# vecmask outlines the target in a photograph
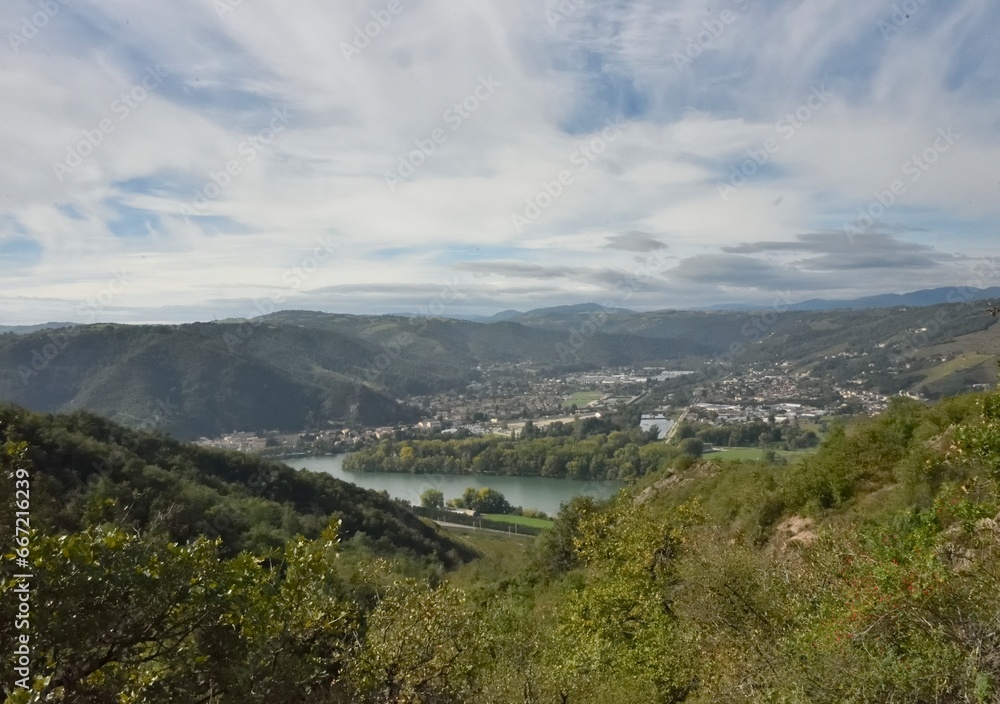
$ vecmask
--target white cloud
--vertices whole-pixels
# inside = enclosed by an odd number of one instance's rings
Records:
[[[932,244],[937,253],[985,256],[993,245],[990,225],[1000,213],[994,165],[1000,160],[998,51],[991,42],[1000,14],[988,0],[961,0],[946,6],[925,4],[887,38],[878,27],[894,10],[877,4],[846,8],[834,0],[797,4],[637,0],[583,6],[551,27],[545,13],[559,3],[404,0],[385,23],[388,2],[359,1],[292,7],[270,3],[239,3],[220,17],[212,0],[152,4],[131,0],[73,0],[15,52],[7,36],[0,71],[6,139],[0,150],[0,322],[67,319],[124,264],[133,278],[108,311],[128,320],[205,317],[280,290],[284,300],[348,308],[407,309],[413,294],[468,273],[468,262],[510,261],[503,283],[481,276],[462,306],[485,309],[597,299],[614,284],[593,272],[629,270],[636,252],[609,250],[608,239],[639,231],[669,245],[671,256],[711,268],[724,247],[750,242],[794,242],[798,233],[841,229],[899,179],[906,190],[871,223],[876,232],[897,231],[901,247]],[[723,268],[731,279],[674,285],[667,273],[636,306],[705,305],[727,299],[753,276]],[[962,273],[943,260],[929,279],[896,268],[876,283],[887,291],[949,283]],[[723,200],[718,185],[772,138],[780,146],[755,173]],[[933,146],[939,127],[961,135],[916,181],[905,171],[913,156]],[[61,182],[52,169],[104,122],[113,128]],[[523,229],[511,223],[564,170],[572,181]],[[789,135],[779,122],[824,87],[834,96]],[[622,134],[581,167],[580,151],[617,115],[625,116]],[[289,277],[319,242],[336,242],[337,252],[302,281]],[[874,293],[869,271],[840,270],[835,287],[841,295]],[[17,0],[2,9],[3,25],[16,33],[38,4]],[[141,85],[150,69],[167,73],[125,112],[118,101]],[[830,290],[828,278],[791,273],[804,295]],[[290,116],[281,130],[259,143],[247,142],[269,126],[276,108]],[[398,174],[401,160],[414,170],[390,189],[385,174]],[[367,46],[344,51],[378,17]],[[694,41],[701,51],[682,67],[674,59]],[[759,268],[761,296],[778,286]],[[44,248],[40,256],[22,245],[26,237]],[[496,88],[474,98],[484,80]],[[545,285],[535,275],[560,271]]]

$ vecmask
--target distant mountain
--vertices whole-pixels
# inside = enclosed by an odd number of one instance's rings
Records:
[[[446,319],[340,315],[302,311],[284,311],[248,321],[178,325],[87,325],[68,330],[0,336],[0,398],[43,412],[94,411],[124,424],[166,431],[184,439],[235,431],[297,430],[330,420],[370,426],[416,421],[420,410],[398,403],[397,398],[461,389],[482,378],[479,365],[526,363],[545,369],[589,369],[709,354],[714,351],[689,340],[608,334],[592,329],[559,331],[507,322],[483,324]]]
[[[489,322],[500,322],[514,320],[524,314],[519,311],[511,309],[506,310],[488,317]]]
[[[524,312],[511,309],[505,310],[489,316],[485,315],[452,316],[456,319],[484,323],[507,322],[520,322],[527,320],[557,316],[578,316],[582,314],[600,313],[613,314],[630,314],[636,312],[622,308],[608,308],[596,303],[584,303],[579,304],[556,306],[534,309]]]
[[[515,320],[524,314],[520,311],[509,309],[490,315],[460,315],[450,316],[457,320],[461,320],[484,323],[503,322]]]
[[[419,418],[418,410],[402,405],[383,392],[361,382],[364,366],[376,356],[378,349],[342,335],[287,326],[200,323],[180,326],[91,325],[65,332],[51,331],[0,337],[0,400],[12,401],[33,410],[52,412],[90,410],[127,425],[163,430],[185,439],[240,430],[297,430],[307,426],[311,419],[345,420],[372,426]]]
[[[576,315],[596,312],[610,314],[631,314],[636,312],[628,309],[615,307],[608,307],[595,303],[583,303],[581,304],[557,306],[533,309],[521,315],[527,316],[562,315]]]
[[[344,315],[303,311],[284,311],[251,320],[179,325],[90,325],[18,335],[0,335],[0,398],[42,412],[90,410],[127,425],[163,430],[183,439],[234,431],[298,430],[332,421],[369,426],[413,422],[421,412],[397,399],[463,389],[484,379],[483,369],[495,365],[520,365],[551,376],[606,367],[670,365],[689,369],[726,358],[734,365],[789,363],[791,369],[829,371],[845,381],[878,378],[877,387],[892,390],[918,389],[925,383],[933,393],[948,394],[995,378],[995,359],[1000,353],[1000,321],[986,313],[982,302],[929,306],[898,304],[892,307],[814,311],[607,311],[593,304],[540,309],[521,314],[516,320],[481,323],[442,318]],[[913,361],[901,372],[900,359]],[[907,295],[894,300],[922,300]]]
[[[46,330],[73,327],[78,323],[62,322],[49,322],[43,324],[23,326],[4,326],[0,325],[0,334],[12,333],[15,334],[28,334],[39,331]]]
[[[784,310],[801,311],[846,310],[856,310],[872,308],[912,307],[923,307],[951,303],[963,303],[1000,298],[1000,287],[993,287],[985,289],[962,287],[942,287],[933,289],[922,290],[904,294],[884,294],[845,300],[811,299],[784,307]],[[770,307],[741,304],[723,304],[708,308],[708,310],[762,310]]]

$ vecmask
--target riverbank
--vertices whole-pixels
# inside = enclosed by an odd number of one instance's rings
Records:
[[[581,495],[603,500],[614,496],[625,484],[613,481],[583,481],[537,477],[519,477],[472,474],[468,475],[416,474],[365,472],[347,472],[342,467],[347,454],[330,456],[312,456],[285,461],[291,467],[326,473],[363,488],[387,492],[391,497],[407,501],[416,506],[420,504],[420,497],[427,489],[438,489],[447,499],[460,497],[467,487],[491,488],[503,494],[512,506],[537,509],[555,517],[563,503]]]

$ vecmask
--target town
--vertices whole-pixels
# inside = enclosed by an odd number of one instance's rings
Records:
[[[826,429],[825,420],[832,416],[877,414],[887,409],[891,396],[868,389],[863,382],[838,384],[807,372],[791,372],[786,362],[769,367],[759,365],[722,378],[706,379],[704,373],[660,367],[610,368],[556,377],[538,375],[527,365],[506,364],[482,369],[486,381],[473,383],[458,391],[400,399],[422,410],[423,420],[409,425],[365,427],[336,422],[295,432],[266,431],[233,433],[199,440],[200,445],[280,457],[345,453],[385,438],[412,436],[500,435],[517,438],[528,421],[539,429],[557,423],[571,424],[577,419],[607,417],[631,406],[639,409],[641,429],[659,428],[659,438],[669,440],[678,421],[687,420],[709,425],[733,425],[764,421],[780,424],[798,422]]]

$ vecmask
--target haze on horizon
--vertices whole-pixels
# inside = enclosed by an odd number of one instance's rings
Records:
[[[1000,26],[1000,6],[989,0],[873,2],[845,10],[843,2],[765,0],[584,2],[580,0],[473,0],[457,5],[439,0],[356,0],[294,8],[235,0],[101,0],[12,0],[0,7],[0,69],[5,138],[0,145],[0,324],[30,324],[53,320],[184,321],[250,316],[281,309],[462,315],[587,302],[640,310],[860,296],[950,286],[1000,286],[995,226],[1000,210],[1000,47],[992,40]]]

